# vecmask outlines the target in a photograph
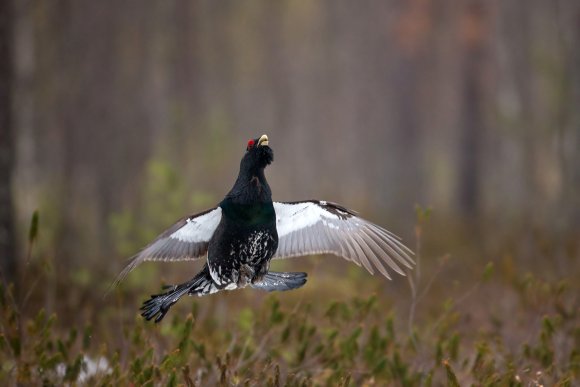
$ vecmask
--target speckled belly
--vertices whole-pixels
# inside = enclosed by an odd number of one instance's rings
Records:
[[[229,257],[221,257],[213,262],[209,262],[210,273],[219,288],[234,289],[246,286],[252,282],[260,279],[268,272],[270,259],[275,252],[277,247],[276,239],[271,233],[261,230],[257,230],[250,233],[244,238],[235,239],[230,243],[229,250]]]

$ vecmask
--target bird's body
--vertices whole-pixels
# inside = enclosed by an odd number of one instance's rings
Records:
[[[275,222],[276,218],[272,203],[240,204],[230,202],[226,199],[220,205],[222,212],[221,222],[209,243],[208,254],[208,265],[211,276],[219,289],[231,289],[242,288],[256,281],[261,280],[268,271],[271,258],[277,250],[278,240]]]
[[[272,194],[264,173],[265,166],[273,160],[272,150],[267,146],[267,136],[265,138],[266,145],[262,145],[259,139],[255,142],[260,149],[255,157],[242,160],[239,176],[231,190],[219,205],[222,214],[220,222],[209,242],[207,263],[211,277],[219,289],[226,289],[231,290],[244,287],[262,279],[268,271],[270,261],[277,249],[278,239],[276,228],[276,217],[272,201]]]
[[[180,220],[135,256],[119,276],[116,283],[120,282],[130,271],[143,261],[152,260],[172,261],[196,259],[207,255],[207,262],[199,273],[189,281],[172,287],[165,293],[153,296],[142,305],[142,315],[148,320],[155,317],[155,321],[159,322],[178,299],[185,294],[202,296],[224,290],[240,289],[248,286],[267,291],[296,289],[306,284],[306,273],[278,273],[269,271],[271,259],[313,254],[329,253],[341,256],[363,266],[373,274],[373,266],[389,279],[384,263],[399,273],[404,275],[397,262],[411,268],[410,252],[392,233],[357,216],[354,212],[330,202],[316,200],[286,203],[273,202],[271,190],[264,174],[264,168],[273,161],[273,153],[268,144],[268,137],[264,135],[258,139],[249,141],[245,155],[241,162],[239,175],[233,187],[216,208]]]

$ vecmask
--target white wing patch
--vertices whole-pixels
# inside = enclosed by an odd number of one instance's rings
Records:
[[[170,235],[169,238],[189,243],[195,243],[207,241],[211,238],[221,219],[221,208],[217,207],[216,209],[198,217],[191,217],[186,219],[186,224]]]
[[[325,219],[332,218],[338,219],[338,216],[336,216],[323,210],[320,206],[316,206],[311,202],[301,202],[293,204],[279,203],[274,203],[276,218],[278,237],[282,238],[291,233],[297,230],[306,228],[312,226],[321,221],[325,223],[329,222]]]
[[[381,227],[357,216],[354,212],[334,203],[323,201],[306,201],[291,203],[274,203],[279,240],[278,249],[273,258],[282,258],[325,253],[337,255],[364,267],[373,275],[375,268],[386,277],[390,278],[384,264],[404,276],[399,264],[411,268],[413,263],[412,251],[400,242],[398,237]]]
[[[131,271],[141,263],[147,261],[173,261],[194,260],[205,256],[207,252],[209,242],[221,220],[222,211],[220,207],[215,208],[180,220],[164,232],[131,259],[112,285],[111,288],[115,287]]]

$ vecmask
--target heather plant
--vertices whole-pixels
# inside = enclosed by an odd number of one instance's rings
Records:
[[[337,286],[335,296],[317,295],[323,283],[315,281],[301,292],[274,294],[249,293],[202,298],[188,298],[160,324],[147,323],[137,313],[135,304],[143,295],[143,283],[139,289],[119,290],[104,301],[98,292],[83,299],[83,305],[56,308],[50,312],[44,309],[37,294],[50,270],[41,259],[32,259],[24,276],[33,278],[17,291],[5,281],[0,286],[0,380],[2,385],[163,385],[173,386],[234,385],[340,385],[344,386],[377,385],[424,386],[503,385],[507,386],[574,385],[580,376],[580,320],[578,304],[578,284],[571,278],[551,278],[528,272],[507,276],[505,264],[480,263],[479,275],[459,294],[447,270],[454,265],[449,259],[429,263],[427,255],[422,252],[423,279],[413,276],[415,290],[407,288],[407,297],[396,301],[378,281],[370,285],[364,280],[355,283],[360,292],[346,297]],[[72,289],[65,274],[57,273],[56,292],[85,292],[81,284]],[[37,218],[28,242],[33,245],[39,228]],[[409,307],[415,302],[414,316],[410,318]],[[72,299],[62,296],[62,303],[68,303]]]

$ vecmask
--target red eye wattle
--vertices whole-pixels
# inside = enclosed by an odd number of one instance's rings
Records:
[[[254,146],[255,143],[254,140],[249,140],[247,146],[248,151],[250,149]]]

